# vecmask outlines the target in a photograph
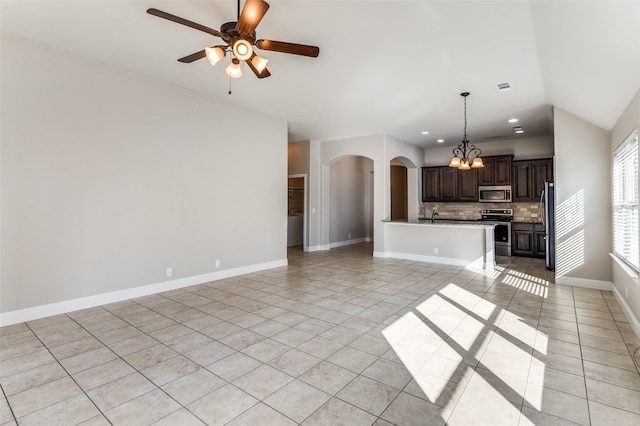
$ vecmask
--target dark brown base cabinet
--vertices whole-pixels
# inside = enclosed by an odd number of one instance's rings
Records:
[[[522,223],[514,222],[512,225],[512,255],[517,256],[541,258],[545,258],[545,252],[546,248],[545,239],[545,229],[544,225],[537,223]]]

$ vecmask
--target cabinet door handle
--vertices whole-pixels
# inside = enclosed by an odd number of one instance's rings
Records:
[[[542,224],[546,226],[546,216],[545,218],[546,212],[546,206],[544,203],[544,195],[545,193],[544,188],[541,193],[539,205],[540,205],[540,211],[542,222]]]

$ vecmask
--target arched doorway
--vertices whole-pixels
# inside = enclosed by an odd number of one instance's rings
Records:
[[[396,221],[408,220],[408,199],[407,176],[407,167],[397,158],[393,158],[390,163],[390,216],[391,220]]]
[[[374,161],[364,156],[346,156],[334,160],[325,165],[327,188],[324,197],[324,203],[328,216],[324,222],[328,232],[328,249],[373,240],[373,171]]]

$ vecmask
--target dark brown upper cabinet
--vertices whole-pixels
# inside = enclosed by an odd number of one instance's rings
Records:
[[[538,201],[546,181],[553,181],[553,162],[551,158],[522,161],[512,161],[512,155],[505,156],[483,157],[485,168],[466,170],[459,170],[445,166],[422,168],[422,202],[429,202],[478,201],[478,186],[485,185],[512,185],[512,201],[517,202]]]
[[[441,201],[458,201],[458,185],[457,174],[458,170],[453,168],[447,167],[441,167],[439,171],[440,173],[440,197]]]
[[[477,174],[476,170],[459,171],[458,169],[446,167],[422,167],[422,202],[437,201],[444,201],[448,202],[457,201],[477,201],[478,196],[477,191]]]
[[[458,194],[457,169],[446,167],[422,167],[422,184],[423,202],[434,201],[458,201]]]
[[[436,201],[440,201],[440,186],[439,167],[422,167],[422,202]]]
[[[483,186],[487,185],[491,186],[498,185],[511,185],[511,170],[512,156],[510,155],[504,156],[482,157],[485,167],[478,169],[478,185]]]
[[[458,179],[458,201],[478,201],[478,177],[477,169],[472,169],[470,170],[462,170],[458,171],[457,175]]]
[[[457,170],[450,167],[422,167],[422,201],[458,201],[458,187]]]
[[[523,201],[538,201],[544,188],[544,181],[553,181],[553,161],[550,159],[542,159],[522,161],[514,161],[512,164],[512,197],[514,202]]]

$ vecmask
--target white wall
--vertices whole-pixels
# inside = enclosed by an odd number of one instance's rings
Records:
[[[331,141],[318,142],[315,146],[312,141],[310,172],[310,180],[317,185],[316,189],[319,193],[319,197],[315,199],[317,203],[317,214],[311,214],[311,222],[316,221],[316,225],[310,223],[310,228],[317,226],[319,241],[309,243],[316,249],[329,249],[331,241],[331,213],[330,209],[331,203],[331,165],[342,158],[360,156],[373,160],[374,179],[374,213],[374,247],[381,243],[383,233],[381,229],[382,221],[381,214],[384,210],[383,197],[377,192],[383,188],[384,177],[388,174],[382,165],[382,161],[384,149],[384,135],[371,135]],[[309,194],[313,198],[315,194]]]
[[[343,243],[349,240],[361,240],[366,239],[368,233],[367,226],[370,221],[368,216],[370,212],[368,207],[369,193],[368,180],[373,169],[373,161],[360,156],[342,158],[330,166],[330,244]]]
[[[308,139],[304,141],[292,142],[288,143],[288,175],[304,176],[304,183],[305,187],[304,198],[304,217],[300,218],[288,219],[289,223],[289,227],[288,236],[292,227],[298,227],[293,224],[302,221],[301,239],[304,251],[309,251],[308,239],[309,231],[309,221],[310,209],[309,205],[310,199],[309,195],[310,189],[310,184],[309,180],[310,172],[310,155],[311,143]],[[287,245],[291,246],[294,241],[289,241]],[[297,237],[295,241],[300,241]]]
[[[556,282],[610,289],[612,277],[611,262],[609,256],[612,245],[611,222],[611,191],[610,136],[608,132],[569,113],[558,108],[554,108],[555,157],[556,245]]]
[[[310,141],[301,141],[288,143],[288,174],[292,175],[309,174],[310,149]]]
[[[613,278],[614,290],[623,303],[621,303],[628,311],[625,313],[630,317],[636,333],[640,338],[640,284],[631,277],[618,263],[614,261],[613,266]],[[611,132],[611,156],[615,149],[621,144],[634,129],[640,129],[640,89],[634,97],[619,119]]]
[[[482,156],[507,155],[512,154],[516,160],[543,158],[551,158],[554,154],[554,142],[552,137],[538,137],[528,138],[524,137],[504,140],[474,143],[479,148],[482,150]],[[451,159],[453,146],[444,146],[442,147],[428,148],[424,150],[424,166],[443,166],[448,165]]]
[[[383,257],[387,257],[455,265],[481,269],[494,270],[495,264],[493,226],[487,225],[483,226],[475,224],[465,225],[421,224],[397,222],[386,222],[385,227],[385,252]]]
[[[3,35],[1,52],[2,115],[1,202],[1,313],[22,309],[247,266],[286,262],[286,232],[287,122],[225,104],[199,95]],[[166,267],[173,267],[173,278],[166,278]],[[214,269],[215,259],[221,259],[221,269]]]
[[[421,166],[423,154],[421,149],[383,134],[374,134],[365,136],[329,141],[311,141],[310,148],[310,202],[309,245],[311,251],[316,250],[328,249],[330,245],[331,220],[330,203],[331,196],[330,169],[331,164],[344,157],[360,156],[373,160],[373,227],[374,252],[384,253],[384,228],[382,220],[390,217],[390,178],[389,167],[391,160],[397,157],[404,159],[405,164],[409,163],[417,167]],[[409,218],[417,217],[418,207],[418,176],[417,169],[408,170],[408,192],[416,194],[415,202],[409,202]]]
[[[421,185],[420,181],[421,177],[420,169],[423,165],[424,150],[415,146],[406,143],[390,136],[385,135],[385,147],[384,160],[388,166],[393,159],[400,159],[407,168],[408,220],[416,220],[419,215],[419,208],[421,197],[420,191]],[[385,218],[390,218],[390,180],[388,177],[385,182]]]

